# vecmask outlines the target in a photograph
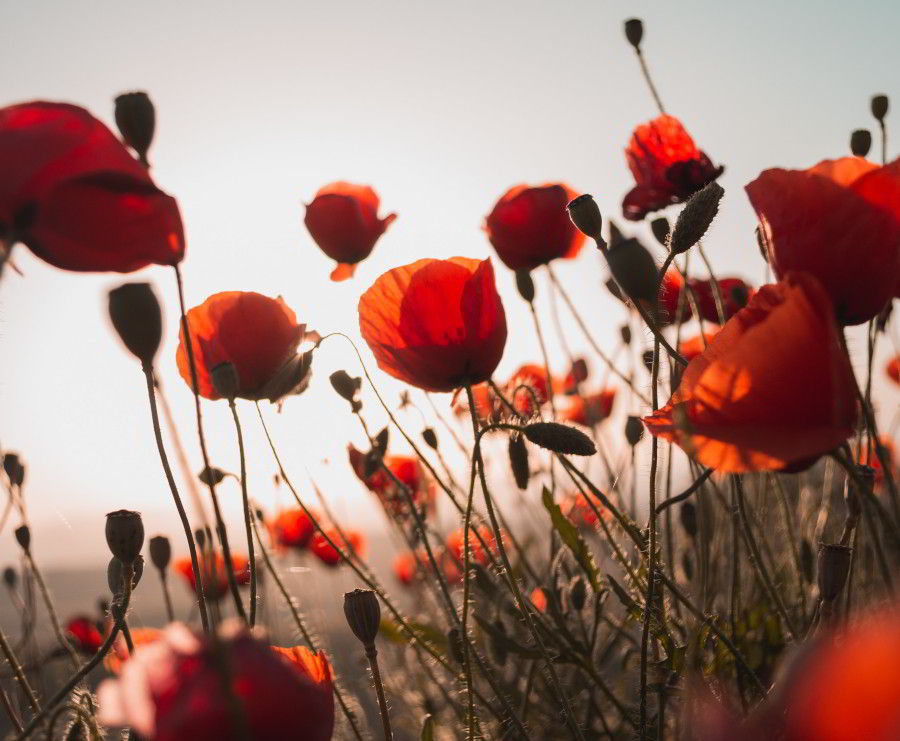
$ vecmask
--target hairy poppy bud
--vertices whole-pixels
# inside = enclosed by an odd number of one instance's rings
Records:
[[[436,451],[438,447],[438,441],[435,430],[430,427],[426,427],[422,432],[422,436],[427,445]]]
[[[582,576],[576,576],[571,580],[569,587],[569,598],[572,605],[577,611],[581,611],[586,603],[587,591],[586,582]]]
[[[508,448],[508,452],[511,468],[516,484],[520,490],[526,490],[528,483],[530,474],[529,470],[528,455],[524,440],[520,434],[513,434],[509,439]]]
[[[21,461],[19,456],[15,453],[6,453],[3,459],[3,467],[12,485],[20,488],[24,482],[25,468]]]
[[[719,203],[725,191],[717,182],[713,181],[692,195],[678,216],[669,245],[671,252],[678,254],[686,252],[703,237],[718,212]]]
[[[215,467],[209,467],[203,469],[197,474],[198,478],[203,484],[215,486],[219,484],[225,478],[226,474],[224,471]]]
[[[456,662],[460,664],[464,664],[464,655],[463,644],[460,632],[458,628],[452,628],[447,632],[448,644],[451,655]]]
[[[524,269],[515,271],[515,278],[517,289],[521,297],[526,301],[530,303],[534,300],[535,294],[535,287],[529,271]]]
[[[12,567],[6,567],[3,571],[3,581],[6,586],[10,589],[14,589],[16,586],[18,578],[16,570]]]
[[[240,389],[240,382],[236,366],[230,362],[223,362],[213,367],[210,371],[210,377],[217,394],[221,397],[231,400],[235,398]]]
[[[661,216],[652,220],[650,225],[653,235],[662,246],[667,247],[670,230],[670,225],[668,220],[665,216]]]
[[[572,223],[585,235],[602,243],[601,229],[602,225],[602,215],[598,205],[591,194],[583,194],[568,203],[567,208]]]
[[[123,592],[126,567],[118,558],[113,557],[108,564],[107,572],[108,586],[114,597],[120,596]],[[132,574],[131,585],[132,591],[138,584],[143,572],[144,561],[142,556],[138,556],[130,565]]]
[[[373,590],[356,589],[344,594],[344,613],[348,624],[355,636],[366,646],[373,644],[379,628],[381,611],[377,596]]]
[[[162,334],[162,318],[160,305],[149,283],[126,283],[110,291],[108,295],[108,309],[113,326],[128,350],[139,359],[144,366],[148,367],[152,364],[161,342]]]
[[[887,114],[889,106],[888,96],[882,94],[872,96],[870,104],[873,116],[881,123]]]
[[[144,537],[144,529],[140,513],[126,510],[119,510],[107,514],[105,533],[108,546],[114,556],[126,564],[132,563],[139,555],[143,545]]]
[[[626,324],[622,324],[619,329],[622,342],[626,345],[631,345],[632,335],[631,328]]]
[[[625,428],[625,436],[628,443],[632,447],[638,444],[644,435],[644,426],[640,418],[636,416],[629,416],[626,421]]]
[[[692,538],[696,537],[698,530],[697,513],[696,506],[691,502],[684,502],[679,509],[679,515],[682,526],[687,534]]]
[[[836,599],[842,590],[848,576],[852,557],[852,549],[848,546],[836,544],[822,544],[819,549],[817,566],[818,574],[818,587],[821,598],[826,602],[830,602]]]
[[[634,301],[644,301],[655,305],[658,283],[658,269],[652,256],[647,249],[634,238],[624,240],[609,248],[605,253],[606,259],[613,277],[625,295]]]
[[[533,443],[556,453],[586,456],[594,455],[596,451],[594,444],[587,435],[575,428],[558,423],[548,422],[537,422],[527,425],[524,429],[524,436]]]
[[[14,531],[14,535],[17,542],[24,551],[29,552],[31,540],[30,530],[27,525],[22,525]]]
[[[636,50],[639,49],[643,34],[643,24],[641,20],[636,18],[632,18],[625,21],[624,27],[626,39]]]
[[[361,377],[351,377],[345,370],[338,370],[330,375],[329,379],[332,386],[337,393],[348,402],[352,402],[361,389]]]
[[[155,567],[161,571],[165,571],[171,559],[171,547],[169,539],[164,536],[160,535],[152,537],[149,541],[149,552],[151,561]]]
[[[850,144],[850,148],[853,155],[860,157],[866,157],[871,147],[872,141],[871,133],[865,129],[858,129],[851,132]]]
[[[138,91],[121,94],[115,98],[115,121],[121,135],[126,144],[137,152],[142,163],[148,164],[146,156],[153,138],[155,127],[155,110],[152,102],[145,92]]]

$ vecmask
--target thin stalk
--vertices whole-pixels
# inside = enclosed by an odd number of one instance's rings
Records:
[[[76,669],[78,666],[78,656],[65,634],[60,623],[49,591],[29,549],[24,551],[24,555],[29,568],[37,584],[50,619],[57,640],[66,651],[72,664]]]
[[[22,667],[9,644],[5,635],[0,628],[0,649],[10,666],[13,672],[17,682],[33,710],[38,714],[41,710],[41,706],[25,675]]]
[[[170,593],[168,586],[165,570],[160,569],[160,582],[166,608],[167,620],[169,623],[174,622],[175,619],[173,606]]]
[[[257,569],[255,561],[254,544],[252,533],[251,517],[247,484],[247,476],[244,444],[242,430],[234,399],[229,399],[229,405],[234,422],[238,442],[240,461],[240,478],[243,508],[248,548],[248,560],[250,571],[250,601],[249,624],[251,628],[255,626],[257,609]]]
[[[14,709],[7,693],[4,688],[0,687],[0,699],[8,716],[16,731],[20,733],[24,730],[20,719]]]
[[[689,497],[702,486],[714,471],[714,469],[710,468],[704,470],[702,474],[686,489],[676,496],[668,498],[657,506],[656,513],[658,515],[665,511],[670,507],[678,503],[683,501]]]
[[[654,84],[647,65],[639,45],[635,50],[641,69],[643,76],[658,109],[661,114],[665,114],[665,110],[662,101]]]
[[[365,652],[370,664],[378,701],[383,727],[385,741],[391,741],[393,736],[385,695],[377,658],[377,650],[373,642],[365,645]]]

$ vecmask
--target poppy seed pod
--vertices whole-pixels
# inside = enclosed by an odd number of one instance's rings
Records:
[[[851,153],[855,156],[862,157],[866,157],[871,147],[872,141],[871,133],[866,129],[858,129],[851,132],[850,145]]]
[[[134,355],[147,367],[151,366],[160,346],[162,335],[162,318],[160,305],[149,283],[126,283],[110,291],[108,295],[108,310],[114,328],[128,350]]]
[[[198,473],[198,478],[203,484],[215,486],[219,484],[225,478],[226,474],[224,471],[215,467],[208,467],[210,468],[205,468]]]
[[[625,437],[630,446],[634,446],[638,444],[644,435],[644,426],[640,418],[635,416],[629,416],[626,421],[625,428]]]
[[[848,576],[852,557],[852,547],[836,544],[821,544],[819,550],[817,567],[819,592],[822,599],[827,602],[835,600],[841,592]]]
[[[630,346],[632,338],[631,328],[626,324],[620,326],[620,335],[622,342],[626,345]]]
[[[119,510],[107,514],[105,533],[108,546],[113,555],[124,563],[128,564],[133,562],[139,555],[143,545],[144,537],[144,529],[140,513],[126,510]]]
[[[872,115],[881,123],[887,114],[889,106],[889,101],[887,96],[883,94],[878,94],[871,98],[870,104]]]
[[[220,397],[228,399],[234,399],[240,388],[240,382],[236,366],[232,363],[228,362],[223,362],[213,367],[210,371],[210,378],[213,386],[216,392]]]
[[[523,300],[530,303],[534,300],[535,294],[535,287],[529,271],[523,269],[515,271],[515,280],[517,289]]]
[[[589,437],[577,429],[564,424],[549,422],[535,422],[524,427],[523,431],[526,438],[534,444],[557,453],[569,455],[590,456],[596,454],[596,447]]]
[[[655,305],[658,282],[658,269],[652,255],[636,239],[625,239],[608,249],[605,253],[606,259],[613,277],[624,294],[634,301],[644,301]]]
[[[25,525],[22,525],[14,531],[14,535],[17,542],[24,551],[28,552],[30,548],[31,539],[29,526]]]
[[[706,232],[718,212],[719,202],[724,194],[724,189],[714,180],[691,196],[684,208],[678,215],[669,245],[670,251],[678,255],[686,252],[700,240]]]
[[[435,430],[430,427],[426,427],[422,432],[422,436],[427,445],[436,451],[438,447],[438,441]]]
[[[636,50],[639,49],[643,34],[643,24],[641,20],[636,18],[632,18],[625,21],[624,26],[625,36],[628,41]]]
[[[161,571],[165,571],[171,559],[171,547],[169,539],[164,536],[160,535],[152,537],[149,541],[149,552],[151,561],[155,567]]]
[[[125,143],[137,152],[141,162],[147,165],[147,152],[152,142],[155,129],[155,109],[147,93],[139,91],[120,94],[115,99],[115,122]]]
[[[126,567],[118,558],[113,557],[108,564],[107,572],[108,586],[114,597],[119,597],[122,593],[124,585],[124,578]],[[142,556],[138,556],[131,564],[132,575],[131,584],[132,591],[137,586],[141,578],[143,571],[144,561]]]
[[[567,208],[572,223],[585,235],[595,240],[602,241],[601,233],[602,217],[599,207],[592,195],[584,193],[568,203]]]
[[[344,594],[344,613],[348,624],[355,636],[367,647],[373,644],[379,628],[381,612],[379,602],[373,590],[356,589]]]
[[[530,475],[529,468],[527,447],[522,436],[518,434],[514,434],[509,438],[508,447],[508,454],[511,468],[517,487],[521,490],[526,490]]]
[[[657,241],[664,247],[668,247],[668,239],[670,231],[670,225],[665,215],[652,220],[650,224],[652,232]]]

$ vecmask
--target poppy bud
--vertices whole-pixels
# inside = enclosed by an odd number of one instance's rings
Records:
[[[371,590],[356,589],[344,594],[344,613],[348,624],[355,636],[367,647],[373,644],[380,625],[380,606],[375,592]]]
[[[680,506],[679,515],[682,526],[687,534],[692,538],[696,537],[698,530],[697,513],[696,506],[691,502],[685,502]]]
[[[139,556],[144,540],[144,530],[140,512],[124,510],[119,510],[107,514],[105,533],[108,546],[114,556],[126,564],[132,563]]]
[[[500,619],[497,619],[491,624],[494,629],[489,636],[490,640],[489,645],[492,657],[498,666],[504,666],[508,658],[508,651],[507,642],[505,639],[507,631],[505,625]]]
[[[147,154],[153,138],[155,127],[155,110],[152,102],[145,92],[128,92],[115,97],[115,121],[121,135],[126,144],[137,152],[142,163],[147,165]]]
[[[527,270],[518,270],[514,272],[517,289],[521,297],[526,301],[530,303],[534,300],[535,294],[535,287],[529,271]]]
[[[3,459],[3,467],[12,485],[20,488],[24,484],[25,468],[19,457],[16,453],[6,453]]]
[[[426,427],[422,432],[422,436],[427,445],[436,451],[438,447],[438,441],[435,430],[430,427]]]
[[[640,418],[636,416],[629,416],[626,421],[625,428],[625,436],[629,445],[633,447],[639,443],[644,434],[644,426]]]
[[[205,548],[206,540],[206,532],[202,528],[198,528],[194,533],[195,540],[197,544],[201,551]]]
[[[889,105],[888,96],[881,94],[872,97],[870,103],[872,115],[881,123],[887,114]]]
[[[197,474],[198,478],[203,484],[215,486],[219,484],[225,478],[226,474],[224,471],[215,467],[207,467]]]
[[[330,375],[329,379],[334,390],[343,398],[349,402],[353,402],[356,395],[360,391],[361,385],[361,377],[352,378],[345,370],[338,370]]]
[[[636,239],[625,239],[606,251],[605,256],[613,277],[625,295],[634,301],[643,301],[655,305],[658,283],[658,269],[652,255]]]
[[[229,362],[223,362],[213,367],[210,371],[210,377],[213,385],[216,391],[219,396],[230,400],[234,399],[240,390],[240,381],[238,375],[237,369],[233,363]]]
[[[29,551],[31,541],[30,530],[27,525],[22,525],[14,531],[15,540],[25,552]]]
[[[387,448],[389,440],[389,431],[388,427],[384,427],[377,435],[374,442],[373,447],[383,453]]]
[[[571,582],[569,588],[569,598],[572,605],[577,611],[581,611],[585,605],[587,593],[586,583],[583,577],[577,575]]]
[[[619,327],[620,335],[622,342],[626,345],[631,345],[632,335],[631,328],[626,324]]]
[[[458,628],[452,628],[447,632],[448,644],[451,655],[456,662],[460,664],[464,664],[464,653],[462,640],[460,632]]]
[[[140,360],[145,367],[151,366],[161,343],[162,333],[162,319],[160,305],[149,283],[126,283],[110,291],[108,295],[108,309],[113,326],[128,350]]]
[[[717,213],[720,200],[724,194],[724,189],[714,180],[692,195],[678,216],[669,245],[671,252],[681,254],[687,251],[701,239],[711,224]]]
[[[124,581],[126,566],[117,558],[113,556],[108,565],[107,572],[108,586],[114,597],[118,597],[122,594],[124,586]],[[144,561],[142,556],[138,556],[131,564],[132,577],[131,582],[131,589],[136,588],[142,576]]]
[[[5,585],[10,589],[14,589],[16,586],[18,578],[16,570],[12,567],[6,567],[3,572],[3,580]]]
[[[641,20],[636,18],[625,20],[624,28],[626,38],[631,45],[637,50],[639,49],[643,34],[643,24]]]
[[[508,448],[508,452],[511,468],[516,484],[520,490],[526,490],[528,483],[530,474],[529,470],[528,455],[524,440],[520,434],[513,434],[509,439]]]
[[[872,141],[871,133],[865,129],[858,129],[851,132],[850,144],[850,148],[853,155],[860,157],[866,157],[871,147]]]
[[[830,602],[836,599],[842,590],[848,576],[852,557],[852,547],[836,544],[822,544],[819,549],[817,566],[818,574],[818,587],[821,598],[826,602]]]
[[[670,231],[670,226],[668,220],[665,216],[661,216],[652,220],[650,225],[653,235],[662,246],[668,247],[668,239]]]
[[[523,431],[526,438],[533,443],[556,453],[586,456],[594,455],[596,451],[594,444],[587,435],[575,428],[563,424],[550,422],[536,422],[525,426]]]
[[[653,350],[646,350],[641,354],[642,362],[649,373],[653,373],[652,372],[654,361],[654,354]]]
[[[598,205],[591,194],[583,194],[568,203],[567,208],[572,223],[585,235],[602,243],[601,229],[602,225],[602,215]]]
[[[151,561],[156,568],[161,571],[165,571],[171,559],[171,547],[169,539],[164,536],[160,535],[152,537],[149,541],[149,552]]]

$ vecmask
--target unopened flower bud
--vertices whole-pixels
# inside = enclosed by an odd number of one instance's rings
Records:
[[[237,395],[240,388],[240,382],[237,369],[233,363],[229,362],[223,362],[213,367],[210,371],[210,377],[213,385],[218,395],[226,399],[233,400]]]
[[[530,303],[534,300],[535,294],[535,287],[529,271],[527,270],[518,270],[514,272],[517,289],[520,295],[525,301]]]
[[[108,309],[113,326],[128,350],[139,359],[145,367],[151,366],[160,346],[162,335],[162,318],[160,306],[156,296],[148,283],[126,283],[110,291],[108,295]]]
[[[693,503],[688,501],[683,503],[679,510],[680,521],[686,533],[692,538],[696,537],[698,530],[697,512],[696,507]]]
[[[194,537],[197,544],[201,551],[205,548],[206,540],[206,532],[201,528],[199,528],[194,531]]]
[[[378,632],[381,613],[378,599],[374,591],[368,590],[356,589],[344,594],[344,613],[348,624],[355,636],[366,646],[372,645]]]
[[[508,453],[511,469],[517,486],[521,491],[527,488],[530,475],[527,448],[523,437],[520,434],[516,433],[509,437],[508,448]]]
[[[145,92],[136,91],[122,94],[115,98],[115,121],[121,135],[126,144],[137,152],[142,163],[147,164],[147,153],[152,142],[155,128],[155,110],[152,102]]]
[[[215,467],[209,467],[203,469],[197,474],[198,478],[203,484],[217,486],[225,478],[226,473],[220,469]]]
[[[427,445],[432,449],[437,450],[438,446],[438,441],[436,433],[434,429],[430,427],[426,427],[422,432],[422,436]]]
[[[652,255],[635,239],[625,239],[608,249],[605,254],[612,275],[624,294],[634,301],[643,301],[655,305],[658,283],[658,269]]]
[[[643,34],[643,24],[641,20],[636,18],[632,18],[625,21],[624,27],[626,39],[636,50],[639,49]]]
[[[602,215],[598,205],[591,194],[582,194],[568,203],[567,208],[571,221],[582,233],[591,238],[601,242]]]
[[[14,531],[14,535],[17,542],[24,551],[28,552],[30,548],[31,538],[29,526],[23,524]]]
[[[619,329],[621,339],[624,344],[630,346],[632,338],[632,334],[631,329],[627,324],[622,324]]]
[[[12,483],[15,487],[21,465],[19,457],[16,453],[6,453],[3,458],[3,468],[11,483]]]
[[[534,444],[557,453],[569,455],[590,456],[596,454],[596,447],[590,438],[578,429],[563,424],[551,422],[536,422],[525,426],[523,431],[526,438]]]
[[[889,105],[888,97],[883,94],[879,94],[872,97],[870,103],[872,115],[881,123],[886,116],[888,111]]]
[[[625,428],[625,436],[629,445],[633,447],[637,445],[643,437],[644,433],[644,426],[640,418],[636,416],[630,416],[626,419]]]
[[[657,241],[664,247],[668,247],[668,239],[670,231],[670,225],[668,219],[664,216],[660,216],[652,220],[650,225],[653,234]]]
[[[717,213],[720,200],[724,194],[724,189],[714,180],[692,195],[678,216],[669,245],[671,253],[680,254],[686,252],[702,238],[711,224]]]
[[[336,393],[349,402],[353,402],[361,387],[361,377],[351,377],[345,370],[338,370],[329,376],[330,382]]]
[[[114,597],[120,596],[123,592],[126,567],[118,558],[113,557],[108,564],[107,573],[108,584],[110,591]],[[142,556],[138,556],[130,565],[132,574],[131,585],[132,591],[138,584],[143,572],[144,561]]]
[[[144,529],[140,512],[125,510],[119,510],[107,514],[105,533],[108,546],[114,556],[126,564],[132,563],[140,554],[144,539]]]
[[[165,536],[160,535],[152,537],[149,541],[149,552],[151,561],[156,568],[161,571],[165,571],[169,564],[171,557],[171,547],[169,539]]]
[[[18,576],[16,570],[12,567],[7,566],[3,571],[3,581],[7,588],[13,589],[17,586]]]
[[[571,580],[569,587],[569,598],[571,603],[575,610],[579,611],[583,609],[586,602],[587,592],[587,588],[585,580],[582,576],[576,576]]]
[[[866,157],[871,148],[872,140],[871,133],[865,129],[858,129],[851,132],[850,144],[850,148],[853,155],[860,157]]]
[[[835,600],[841,592],[848,576],[852,557],[852,549],[848,546],[836,544],[822,544],[819,549],[817,566],[818,574],[818,587],[821,598],[828,603]]]

